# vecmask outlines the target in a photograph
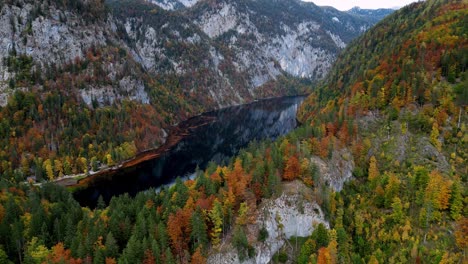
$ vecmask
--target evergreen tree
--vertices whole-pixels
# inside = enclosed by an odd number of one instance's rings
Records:
[[[459,220],[462,215],[463,205],[463,201],[462,188],[460,183],[460,179],[457,177],[453,183],[451,187],[450,207],[450,211],[451,217],[455,220]]]
[[[117,242],[114,237],[113,238],[112,232],[109,232],[106,237],[105,244],[105,256],[108,257],[117,257],[119,250],[119,248]]]
[[[320,223],[317,227],[313,232],[311,237],[316,241],[316,244],[317,248],[326,247],[328,246],[329,240],[328,231],[325,226],[324,224]]]
[[[192,242],[192,249],[194,250],[198,248],[206,248],[207,244],[208,244],[207,229],[206,225],[204,221],[202,213],[200,208],[197,208],[193,214],[190,221],[191,227],[192,232],[191,230],[190,238]]]

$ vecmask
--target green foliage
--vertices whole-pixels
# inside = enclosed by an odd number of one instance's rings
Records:
[[[259,242],[265,242],[268,237],[269,236],[268,231],[265,226],[261,226],[263,227],[259,230],[258,239]]]
[[[243,228],[240,226],[236,226],[234,230],[233,237],[232,241],[233,245],[237,250],[239,258],[240,261],[244,261],[245,259],[253,257],[255,253],[254,249],[249,243]]]
[[[324,224],[320,223],[313,232],[311,236],[311,238],[315,240],[316,244],[316,247],[319,248],[328,246],[329,240],[328,230],[326,228]]]
[[[0,249],[0,263],[4,263],[7,264],[14,263],[9,260],[7,255],[5,251],[1,248]]]
[[[301,264],[305,264],[309,263],[309,259],[312,254],[316,252],[317,248],[315,240],[312,239],[308,239],[302,246],[300,250],[300,253],[297,259],[298,263]]]
[[[207,227],[204,221],[204,219],[200,208],[197,208],[197,209],[191,218],[191,232],[190,237],[192,241],[193,245],[192,249],[194,250],[199,247],[204,248],[206,248],[209,242],[207,234]]]

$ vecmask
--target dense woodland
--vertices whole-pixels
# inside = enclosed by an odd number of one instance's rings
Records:
[[[100,201],[96,209],[81,208],[67,189],[51,184],[37,185],[16,183],[14,178],[1,177],[0,186],[0,263],[205,263],[208,253],[216,251],[227,236],[242,259],[256,255],[251,245],[269,235],[262,229],[252,236],[245,227],[255,221],[255,210],[263,199],[274,197],[281,193],[281,181],[301,180],[314,191],[313,199],[321,205],[330,224],[329,231],[319,224],[311,237],[303,238],[293,257],[279,253],[274,261],[282,262],[291,257],[298,263],[465,263],[468,257],[467,145],[468,59],[467,4],[462,1],[429,0],[405,7],[380,23],[346,49],[323,85],[310,95],[300,110],[299,117],[303,125],[290,134],[272,142],[253,143],[225,166],[211,164],[193,180],[177,181],[175,185],[157,192],[141,192],[135,198],[125,195],[113,198],[108,206]],[[7,107],[1,109],[1,145],[11,149],[1,152],[7,161],[15,150],[18,157],[24,149],[52,145],[59,137],[53,134],[42,138],[34,145],[34,134],[21,129],[14,117],[20,115],[33,116],[28,126],[34,128],[39,121],[55,123],[48,111],[68,111],[63,105],[70,99],[57,93],[48,100],[65,100],[59,109],[52,107],[27,93],[17,93]],[[336,151],[346,148],[351,152],[355,163],[352,180],[338,193],[329,188],[310,159],[313,155],[327,160]],[[102,108],[95,116],[76,111],[78,120],[70,119],[70,124],[86,124],[93,128],[95,123],[119,121],[105,115],[136,120],[141,114]],[[96,148],[101,158],[116,158],[117,153],[108,152],[92,142],[100,135],[98,129],[81,148],[83,158],[91,159],[89,152]],[[23,170],[40,167],[43,175],[58,175],[56,160],[52,170],[46,160],[32,167],[33,161],[15,158],[11,163],[20,161]],[[121,145],[123,155],[133,155],[137,145]],[[19,138],[29,136],[27,146],[8,136],[14,133]],[[140,122],[141,127],[148,127],[148,123]]]

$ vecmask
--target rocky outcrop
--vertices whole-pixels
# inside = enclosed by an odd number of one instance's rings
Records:
[[[372,23],[376,23],[395,11],[395,9],[388,9],[384,8],[372,10],[373,9],[362,9],[358,7],[355,7],[347,11],[347,13],[358,16]]]
[[[330,187],[337,192],[342,191],[344,183],[351,179],[353,170],[355,166],[353,156],[346,147],[342,149],[337,149],[333,150],[331,158],[327,160],[325,160],[317,156],[313,156],[311,159],[311,162],[316,165],[319,170],[320,174],[320,181],[325,183]]]
[[[236,252],[228,242],[226,248],[221,248],[219,252],[211,253],[208,259],[208,263],[217,263],[221,264],[236,263],[269,263],[275,253],[279,251],[288,242],[287,240],[293,236],[304,237],[310,236],[317,225],[321,223],[328,227],[329,226],[319,205],[314,201],[310,200],[311,194],[311,189],[305,186],[302,182],[294,181],[295,182],[283,183],[283,194],[277,198],[265,200],[257,210],[258,214],[257,220],[253,226],[249,227],[249,232],[252,232],[251,237],[257,237],[258,230],[263,227],[268,231],[268,238],[263,242],[258,242],[252,243],[256,253],[254,258],[241,262],[238,257]]]

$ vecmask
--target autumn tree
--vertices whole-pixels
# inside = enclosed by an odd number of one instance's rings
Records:
[[[50,159],[46,159],[43,164],[43,168],[45,169],[47,176],[50,179],[48,180],[53,180],[55,178],[54,173],[52,162]]]
[[[250,180],[250,176],[245,173],[243,168],[242,165],[242,160],[238,157],[234,163],[234,165],[232,171],[231,171],[226,174],[226,181],[228,185],[228,188],[231,188],[234,195],[235,195],[236,199],[237,200],[238,200],[243,196],[248,184]]]
[[[149,249],[145,251],[145,255],[143,260],[143,264],[156,264],[156,260],[151,250],[149,250]]]
[[[425,192],[425,196],[426,202],[431,202],[435,209],[442,210],[448,209],[451,190],[450,187],[451,181],[446,180],[436,169],[430,173],[430,179],[426,188]]]
[[[303,245],[301,248],[300,253],[297,260],[299,264],[305,264],[309,263],[310,256],[316,251],[316,244],[315,240],[309,238]]]
[[[167,228],[168,234],[171,240],[171,243],[175,251],[179,257],[183,257],[183,252],[188,249],[188,243],[190,236],[190,212],[182,209],[180,209],[174,214],[170,214],[167,223]]]
[[[401,201],[399,197],[394,197],[392,205],[391,204],[393,212],[392,213],[392,218],[395,223],[398,224],[402,223],[404,214],[403,211],[403,206]]]
[[[379,171],[377,165],[377,161],[375,157],[376,156],[371,156],[370,160],[369,161],[368,178],[369,181],[374,182],[374,181],[379,175]]]
[[[331,264],[331,257],[329,252],[327,248],[325,247],[321,247],[318,251],[317,264]]]
[[[25,262],[40,263],[44,262],[48,257],[50,253],[50,250],[44,245],[39,241],[37,237],[33,237],[27,244],[25,255]]]
[[[435,121],[432,126],[432,129],[431,133],[430,138],[431,143],[435,146],[438,151],[441,151],[442,145],[438,138],[439,136],[439,127],[437,123]]]
[[[207,261],[207,259],[203,256],[201,247],[198,247],[195,251],[193,255],[192,256],[191,260],[191,264],[205,264]]]
[[[214,246],[218,246],[220,242],[220,236],[223,230],[223,219],[224,217],[221,203],[216,199],[213,204],[213,208],[209,211],[209,216],[213,226],[212,229],[210,233],[212,243]]]
[[[48,257],[48,261],[51,263],[58,263],[56,264],[63,263],[70,263],[75,260],[71,257],[71,252],[69,249],[65,249],[65,248],[62,242],[59,243],[52,247],[51,252]]]
[[[299,177],[301,167],[297,157],[296,155],[290,155],[286,163],[286,166],[284,170],[283,177],[284,180],[290,181],[294,180],[298,175]]]
[[[457,246],[462,250],[466,252],[468,248],[468,218],[466,217],[461,217],[457,222],[457,227],[455,233],[455,238]]]

